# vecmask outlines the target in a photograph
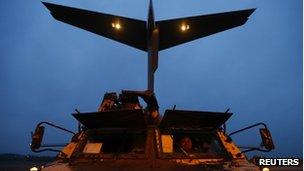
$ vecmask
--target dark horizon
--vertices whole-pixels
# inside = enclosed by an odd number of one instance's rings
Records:
[[[229,107],[234,114],[227,123],[230,132],[257,122],[265,122],[272,133],[276,149],[270,153],[253,152],[257,155],[279,157],[302,157],[303,134],[302,129],[303,96],[302,21],[302,1],[272,1],[262,2],[253,0],[244,2],[240,0],[228,3],[224,1],[213,2],[181,1],[166,1],[154,0],[155,16],[157,20],[167,19],[253,8],[257,8],[246,24],[240,27],[188,43],[160,52],[158,69],[155,75],[155,91],[160,107],[161,113],[177,104],[177,109],[216,111],[224,112]],[[49,121],[73,130],[77,130],[77,121],[70,115],[76,108],[83,112],[96,111],[104,93],[112,91],[118,92],[123,89],[142,90],[146,89],[146,54],[138,50],[54,20],[40,1],[26,2],[9,1],[1,2],[1,48],[2,52],[1,59],[0,111],[2,115],[1,134],[0,153],[11,152],[21,154],[34,154],[29,150],[30,133],[40,121]],[[94,0],[86,3],[78,1],[66,0],[54,0],[51,2],[59,4],[145,20],[148,5],[148,1],[137,1],[127,2],[120,0],[113,2]],[[239,144],[259,145],[259,137],[257,129],[253,131],[235,136],[234,140]],[[46,142],[68,142],[70,138],[51,128],[46,128]],[[170,9],[165,8],[170,5]]]

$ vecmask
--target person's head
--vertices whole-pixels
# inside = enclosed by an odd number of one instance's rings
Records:
[[[180,144],[183,149],[187,151],[193,150],[192,149],[192,141],[189,137],[185,137],[181,139]]]
[[[210,141],[206,140],[205,140],[201,142],[201,147],[200,145],[201,151],[202,152],[209,152],[210,151],[210,147],[211,145]]]

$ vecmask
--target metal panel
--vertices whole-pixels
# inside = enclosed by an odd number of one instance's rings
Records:
[[[147,124],[147,118],[142,109],[139,110],[135,110],[117,111],[103,112],[83,113],[77,114],[79,113],[74,113],[73,116],[82,124],[86,127],[90,129],[97,128],[124,128],[128,129],[128,128],[132,129],[139,128],[146,128]]]
[[[216,129],[218,128],[228,120],[232,114],[232,113],[211,112],[203,111],[195,111],[175,110],[166,110],[166,111],[162,120],[160,124],[160,128],[163,129]]]

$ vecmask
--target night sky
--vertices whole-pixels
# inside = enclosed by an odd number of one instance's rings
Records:
[[[161,112],[176,105],[176,109],[216,111],[224,112],[228,107],[233,114],[227,126],[229,132],[260,121],[267,123],[272,133],[276,148],[272,153],[250,153],[250,155],[277,156],[281,157],[302,156],[302,112],[303,108],[302,71],[302,0],[269,0],[265,1],[251,0],[218,1],[206,0],[166,0],[154,0],[155,18],[159,20],[253,8],[257,8],[245,25],[201,39],[161,51],[159,55],[159,67],[155,76],[155,92],[159,102]],[[0,1],[0,32],[1,36],[0,43],[0,112],[1,116],[0,137],[0,153],[11,153],[32,154],[29,148],[30,133],[40,121],[49,121],[76,131],[77,123],[71,115],[76,108],[82,112],[96,111],[105,92],[118,91],[124,89],[145,90],[147,86],[147,53],[60,22],[52,18],[48,11],[39,0],[11,0],[9,1]],[[110,1],[104,0],[60,0],[48,2],[139,19],[146,20],[147,15],[148,1],[138,0],[129,1],[121,0]],[[260,143],[258,128],[232,137],[237,144],[256,146]],[[45,142],[57,142],[62,143],[68,141],[69,136],[52,128],[47,128]]]

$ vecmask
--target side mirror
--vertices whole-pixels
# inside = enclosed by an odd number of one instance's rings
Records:
[[[43,138],[45,127],[43,126],[37,126],[35,130],[34,134],[32,134],[32,141],[30,145],[32,151],[34,151],[40,148],[41,147],[41,143]]]
[[[262,144],[268,151],[269,149],[269,151],[274,149],[274,146],[272,138],[270,131],[266,128],[262,128],[260,129],[260,133],[262,140]]]

